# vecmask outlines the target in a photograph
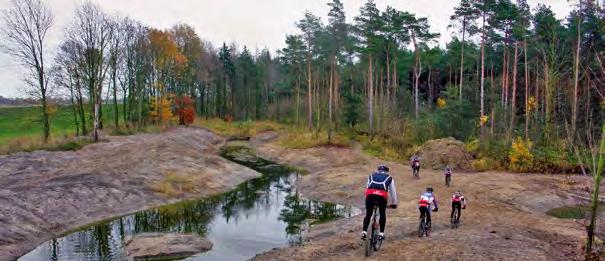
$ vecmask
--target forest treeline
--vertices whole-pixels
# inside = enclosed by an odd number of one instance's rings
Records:
[[[278,50],[252,50],[246,46],[225,43],[216,47],[198,35],[190,25],[180,24],[166,30],[152,28],[128,17],[109,14],[93,3],[86,2],[78,6],[52,61],[44,61],[44,41],[47,30],[61,30],[52,26],[52,13],[41,0],[13,1],[13,8],[4,12],[3,31],[9,43],[4,48],[32,69],[28,81],[42,102],[43,124],[49,125],[45,101],[51,88],[60,88],[73,105],[74,121],[79,134],[97,136],[97,130],[103,127],[102,105],[114,107],[113,126],[138,126],[169,121],[186,107],[199,116],[238,120],[270,119],[300,125],[317,133],[354,130],[377,139],[402,152],[429,139],[451,136],[467,142],[486,155],[504,161],[523,161],[525,149],[539,148],[544,157],[559,157],[560,151],[570,151],[570,143],[591,144],[601,133],[605,72],[605,11],[596,0],[576,0],[570,13],[560,20],[547,4],[540,4],[532,10],[525,0],[461,0],[449,19],[453,35],[445,47],[437,44],[438,35],[425,17],[390,7],[380,11],[373,0],[365,1],[357,16],[348,20],[341,0],[332,0],[327,5],[327,21],[307,11],[296,23],[300,33],[285,36],[285,48]],[[507,154],[512,145],[521,147],[517,159]],[[34,42],[23,42],[33,35]]]

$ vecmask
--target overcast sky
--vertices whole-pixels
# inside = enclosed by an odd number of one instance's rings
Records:
[[[285,34],[297,33],[295,22],[303,17],[306,9],[326,19],[328,8],[326,4],[329,0],[152,0],[93,0],[98,3],[109,13],[118,13],[129,16],[155,28],[167,29],[178,23],[185,23],[194,27],[200,37],[218,46],[222,41],[234,42],[239,46],[247,45],[251,49],[266,47],[273,51],[284,46]],[[428,17],[433,31],[441,33],[440,44],[444,45],[451,37],[452,32],[448,31],[449,17],[460,0],[375,0],[380,10],[384,10],[388,5],[420,15]],[[48,47],[52,52],[60,41],[65,27],[71,20],[75,7],[83,0],[43,0],[50,6],[55,15],[55,23],[48,39]],[[26,96],[19,90],[23,85],[21,80],[22,72],[17,63],[10,57],[0,53],[0,95],[11,97]],[[560,19],[569,13],[570,5],[566,0],[528,0],[533,9],[540,2],[551,6]],[[359,8],[366,0],[343,0],[346,9],[348,22],[358,14]],[[5,10],[10,4],[10,0],[0,0],[0,10]]]

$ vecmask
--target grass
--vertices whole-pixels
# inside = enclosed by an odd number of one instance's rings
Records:
[[[4,145],[18,138],[43,137],[43,127],[42,125],[40,107],[36,106],[25,106],[23,107],[0,107],[0,146]],[[71,106],[60,106],[51,114],[50,121],[50,135],[55,139],[74,136],[76,129],[74,121],[73,110]],[[113,124],[113,106],[103,106],[103,113],[105,125],[108,126]],[[85,117],[89,117],[87,111]]]
[[[10,154],[18,152],[30,152],[39,150],[56,151],[73,151],[78,150],[87,145],[93,143],[92,139],[87,137],[86,138],[66,137],[51,137],[48,143],[44,142],[43,138],[35,136],[29,136],[31,137],[17,138],[10,141],[6,144],[0,146],[0,155]]]
[[[566,206],[553,209],[547,211],[547,214],[558,218],[565,219],[582,219],[586,217],[589,213],[591,209],[587,206],[577,205],[573,206]]]
[[[77,150],[93,142],[88,138],[79,138],[75,137],[76,127],[74,121],[73,111],[71,106],[59,106],[52,114],[50,120],[50,125],[51,129],[49,142],[45,143],[43,139],[43,131],[40,112],[40,107],[34,106],[24,106],[22,107],[0,107],[0,155],[24,151],[29,152],[39,150],[60,151],[73,150]],[[105,126],[105,132],[115,136],[121,136],[130,135],[138,133],[156,133],[163,129],[158,126],[148,126],[140,128],[123,128],[115,129],[113,125],[113,106],[107,105],[103,107],[103,111]],[[90,122],[87,122],[88,126],[90,130]],[[85,116],[88,117],[88,111]]]
[[[267,131],[277,131],[285,129],[284,125],[270,121],[249,121],[231,122],[227,122],[221,119],[216,118],[206,119],[202,118],[198,118],[193,125],[201,127],[207,128],[218,134],[225,136],[239,138],[244,138],[254,136],[260,133]]]
[[[152,186],[152,190],[170,197],[180,196],[188,192],[192,192],[194,188],[193,184],[193,180],[190,176],[173,172],[165,173],[164,179],[158,182]]]
[[[294,127],[290,127],[287,131],[282,134],[279,139],[278,144],[286,148],[293,149],[304,149],[316,147],[350,147],[351,141],[340,133],[334,132],[331,142],[328,138],[328,134],[325,132],[317,133],[313,132],[309,132],[305,130],[297,129]]]

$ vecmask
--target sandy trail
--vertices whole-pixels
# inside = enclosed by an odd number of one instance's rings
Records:
[[[571,260],[579,258],[584,229],[581,224],[572,220],[563,220],[548,216],[544,213],[552,208],[579,203],[560,187],[565,177],[558,176],[500,173],[454,173],[452,188],[445,187],[442,173],[423,169],[420,180],[413,180],[409,166],[387,162],[395,178],[400,204],[397,210],[389,210],[386,233],[387,239],[381,250],[371,260]],[[363,208],[363,191],[368,174],[377,166],[379,160],[364,155],[358,149],[340,148],[316,148],[301,150],[288,150],[275,145],[276,133],[263,133],[251,141],[261,156],[307,169],[311,173],[302,178],[298,185],[299,191],[311,199],[350,204]],[[311,260],[323,259],[336,260],[365,260],[358,238],[363,217],[357,217],[314,227],[309,236],[311,241],[299,247],[280,249],[259,255],[258,260]],[[418,222],[417,197],[429,185],[434,187],[437,198],[441,202],[440,211],[433,214],[433,232],[430,238],[418,238],[416,232]],[[462,189],[469,202],[468,209],[462,212],[461,227],[455,231],[449,228],[450,205],[448,200],[457,188]]]
[[[257,172],[231,162],[219,156],[219,149],[224,143],[224,139],[206,130],[195,128],[178,128],[157,134],[148,134],[120,137],[111,137],[110,141],[90,145],[76,152],[53,152],[39,151],[31,153],[20,153],[8,156],[0,156],[0,260],[13,260],[42,243],[76,228],[98,221],[189,198],[199,198],[226,191],[247,180],[259,176]],[[168,173],[188,174],[194,186],[193,190],[178,197],[171,198],[153,191],[152,187],[159,182],[164,181]]]

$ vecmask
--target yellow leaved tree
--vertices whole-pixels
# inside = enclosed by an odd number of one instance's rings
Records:
[[[511,171],[518,172],[522,172],[529,171],[533,167],[534,161],[534,156],[531,152],[532,146],[533,148],[533,143],[528,138],[527,140],[520,137],[516,137],[511,146],[509,153],[509,167]]]

